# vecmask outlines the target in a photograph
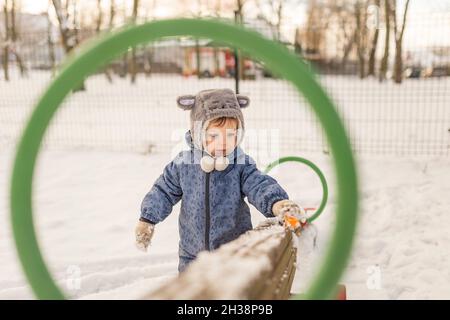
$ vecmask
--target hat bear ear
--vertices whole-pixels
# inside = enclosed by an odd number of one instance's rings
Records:
[[[177,103],[180,108],[184,110],[190,110],[194,107],[195,103],[195,96],[191,95],[182,95],[184,96],[179,96],[177,99]]]
[[[237,94],[239,95],[236,95],[238,103],[239,103],[240,107],[241,108],[245,108],[249,106],[249,103],[250,101],[248,97],[243,95]]]

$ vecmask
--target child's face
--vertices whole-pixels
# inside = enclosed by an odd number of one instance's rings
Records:
[[[208,128],[206,130],[206,149],[208,153],[215,157],[221,156],[225,156],[232,152],[236,146],[237,140],[237,120],[231,119],[225,122],[222,126],[218,126],[213,123],[209,124]]]

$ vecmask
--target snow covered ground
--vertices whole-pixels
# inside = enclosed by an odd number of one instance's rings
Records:
[[[153,76],[145,80],[140,78],[135,86],[117,78],[112,86],[101,75],[87,80],[88,92],[71,96],[57,115],[47,135],[47,150],[40,154],[35,180],[34,199],[36,223],[41,246],[52,273],[70,297],[87,299],[136,298],[177,275],[178,245],[177,206],[167,220],[158,226],[152,247],[146,255],[135,249],[133,232],[142,199],[173,154],[171,147],[188,129],[188,114],[177,109],[174,102],[177,95],[214,87],[234,87],[230,79],[201,80],[170,76]],[[448,197],[450,190],[450,135],[448,131],[450,120],[450,79],[409,80],[400,86],[368,79],[363,81],[350,77],[326,76],[321,79],[339,105],[339,111],[346,121],[358,159],[360,178],[360,223],[352,258],[342,283],[347,284],[349,299],[402,299],[433,298],[450,299],[450,232],[450,201]],[[284,83],[271,79],[242,82],[242,92],[250,95],[253,104],[245,112],[249,143],[255,134],[259,137],[278,129],[279,152],[266,154],[266,139],[245,146],[262,168],[270,161],[284,155],[299,155],[314,161],[324,172],[330,183],[330,199],[326,210],[317,222],[319,233],[319,247],[315,252],[301,251],[294,291],[303,288],[321,257],[333,224],[334,202],[334,179],[329,156],[320,152],[326,148],[317,120],[295,91]],[[0,84],[0,298],[32,298],[16,256],[9,223],[9,181],[15,144],[36,99],[48,80],[48,74],[32,73],[26,78]],[[321,189],[317,178],[312,172],[298,164],[286,164],[272,173],[287,190],[291,197],[306,207],[317,206],[320,201]],[[252,217],[255,224],[264,217],[253,208]],[[148,154],[149,146],[156,143],[161,147]]]
[[[175,207],[171,215],[157,227],[153,244],[148,253],[135,250],[133,230],[138,216],[141,200],[170,158],[168,154],[143,155],[128,153],[89,151],[46,151],[40,156],[36,173],[34,197],[36,224],[41,246],[52,273],[64,290],[73,298],[92,299],[126,299],[137,298],[176,275],[178,234],[177,217],[179,205]],[[359,158],[361,208],[359,213],[360,219],[355,248],[347,271],[341,282],[347,285],[349,299],[450,299],[450,223],[448,195],[450,191],[450,160],[443,158],[394,158],[365,156]],[[21,298],[32,298],[32,294],[24,279],[14,249],[9,223],[7,195],[13,152],[9,150],[0,155],[0,284],[0,299]],[[305,206],[316,206],[320,200],[321,190],[318,179],[307,168],[295,163],[288,163],[274,171],[273,175],[286,189],[292,198]],[[329,206],[317,222],[319,233],[319,248],[308,256],[311,260],[305,264],[301,254],[294,289],[304,287],[311,271],[316,267],[332,226],[335,204],[332,185]],[[327,155],[304,154],[319,165],[333,186],[333,172]],[[264,217],[252,207],[254,225]],[[78,280],[81,286],[73,286]]]

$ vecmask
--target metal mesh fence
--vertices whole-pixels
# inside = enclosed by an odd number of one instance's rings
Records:
[[[194,94],[202,89],[217,88],[236,88],[236,74],[234,49],[214,43],[207,39],[166,39],[136,48],[133,59],[132,51],[112,62],[107,67],[86,79],[85,90],[76,91],[67,98],[47,132],[45,147],[57,149],[89,148],[107,150],[148,152],[172,149],[178,145],[183,145],[183,136],[189,127],[189,114],[176,107],[176,97],[181,94]],[[421,45],[418,51],[404,49],[403,79],[401,84],[393,83],[389,70],[386,80],[380,82],[377,76],[359,78],[357,56],[350,54],[345,63],[332,49],[320,55],[307,47],[296,53],[304,58],[319,75],[319,79],[334,100],[350,135],[354,151],[358,153],[402,155],[450,155],[450,46],[439,46],[431,44]],[[277,153],[328,152],[322,129],[311,108],[289,83],[273,74],[257,61],[239,55],[239,93],[250,96],[251,106],[243,111],[248,131],[245,142],[249,148],[266,148],[268,139],[277,139]],[[16,44],[9,44],[9,50],[19,51],[25,71],[22,76],[18,61],[11,53],[8,57],[8,82],[4,71],[0,80],[0,150],[14,146],[38,97],[52,78],[53,68],[64,59],[64,52],[56,36],[49,38],[48,33],[27,33],[19,36]],[[407,30],[431,37],[438,27],[450,26],[449,19],[430,22],[411,22]],[[79,34],[79,39],[86,39],[96,35],[91,30]],[[266,35],[271,33],[259,26],[257,30]],[[382,40],[376,63],[380,63]],[[294,53],[298,50],[294,45],[287,44]],[[4,61],[4,49],[0,58]]]

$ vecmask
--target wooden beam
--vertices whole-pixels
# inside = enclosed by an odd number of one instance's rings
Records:
[[[143,297],[143,299],[274,299],[289,299],[290,292],[296,268],[296,250],[293,246],[292,233],[278,224],[266,224],[249,231],[232,241],[211,252],[204,251],[181,273],[176,278]]]

